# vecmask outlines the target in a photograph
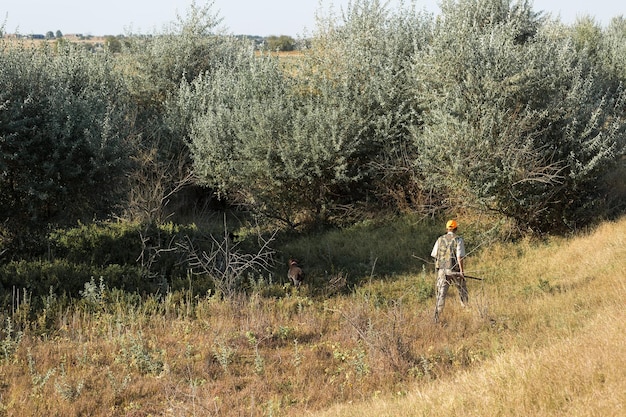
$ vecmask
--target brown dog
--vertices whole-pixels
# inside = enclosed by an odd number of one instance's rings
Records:
[[[290,258],[289,263],[288,278],[293,282],[294,286],[299,287],[304,279],[304,272],[298,264],[297,260]]]

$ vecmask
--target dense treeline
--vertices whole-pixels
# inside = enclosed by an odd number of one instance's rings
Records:
[[[191,7],[188,15],[173,23],[168,31],[151,37],[126,38],[115,49],[96,54],[63,42],[34,47],[5,42],[0,49],[0,206],[3,259],[50,255],[50,231],[114,217],[142,224],[138,252],[146,252],[149,228],[192,211],[200,202],[214,200],[255,213],[255,219],[294,228],[352,224],[373,212],[478,212],[512,223],[521,231],[560,232],[575,229],[624,211],[623,184],[616,170],[623,169],[625,143],[626,20],[617,16],[605,29],[587,17],[568,27],[541,14],[527,1],[493,0],[442,1],[442,15],[434,17],[412,7],[390,10],[377,0],[354,0],[340,18],[331,14],[321,20],[300,57],[283,60],[273,54],[259,54],[248,40],[218,33],[219,17],[212,11],[213,3]]]

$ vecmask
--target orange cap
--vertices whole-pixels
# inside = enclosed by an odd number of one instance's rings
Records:
[[[446,225],[446,228],[451,229],[456,229],[458,226],[457,222],[454,220],[449,220]]]

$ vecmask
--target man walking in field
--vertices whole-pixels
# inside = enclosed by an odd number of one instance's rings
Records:
[[[461,304],[465,307],[468,302],[468,294],[466,282],[464,275],[464,267],[465,247],[463,238],[457,234],[458,223],[454,220],[449,220],[446,225],[447,233],[439,237],[435,243],[431,255],[435,260],[435,265],[437,273],[437,281],[436,285],[437,297],[434,321],[437,323],[445,305],[445,298],[450,284],[454,284],[457,288],[459,292]]]

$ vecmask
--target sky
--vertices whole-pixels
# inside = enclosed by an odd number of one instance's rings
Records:
[[[5,33],[38,34],[59,30],[64,34],[80,34],[98,36],[137,33],[146,34],[160,32],[168,24],[176,20],[176,15],[185,16],[193,0],[108,0],[104,1],[76,0],[1,0],[0,5],[0,24]],[[349,0],[196,0],[196,4],[207,4],[213,2],[212,10],[223,19],[221,26],[227,33],[265,36],[274,35],[287,35],[295,38],[315,31],[315,15],[320,10],[325,17],[331,8],[338,13],[349,4]],[[574,23],[577,17],[588,15],[594,17],[599,24],[607,25],[613,17],[626,14],[626,7],[621,0],[531,0],[535,11],[543,11],[567,24]],[[434,14],[439,14],[438,0],[416,0],[416,6]],[[402,0],[389,0],[389,6],[394,9]]]

